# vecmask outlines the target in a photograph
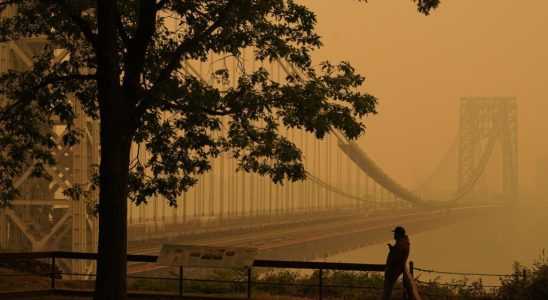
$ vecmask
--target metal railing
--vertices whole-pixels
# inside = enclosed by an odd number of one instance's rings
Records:
[[[183,291],[184,281],[201,281],[233,283],[246,285],[246,298],[251,300],[252,292],[252,285],[281,284],[252,280],[252,268],[317,270],[318,272],[318,282],[313,284],[308,284],[308,286],[318,288],[318,298],[323,300],[325,288],[364,288],[359,286],[345,285],[332,285],[324,283],[324,271],[348,271],[381,272],[385,271],[385,264],[379,264],[340,263],[322,262],[287,261],[273,260],[255,260],[251,268],[245,268],[248,278],[244,281],[204,280],[183,278],[183,266],[179,266],[178,274],[178,278],[166,278],[135,276],[127,276],[134,278],[163,279],[178,280],[178,294],[172,295],[180,297],[183,296]],[[78,275],[95,276],[94,274],[83,274],[62,272],[60,273],[57,269],[56,263],[58,259],[72,259],[97,260],[97,253],[72,252],[55,251],[51,252],[30,252],[8,253],[0,253],[0,263],[28,259],[48,259],[51,263],[51,272],[47,274],[42,273],[33,275],[49,275],[51,282],[50,288],[47,290],[52,293],[62,292],[66,294],[67,291],[56,287],[57,277],[61,275]],[[404,286],[404,294],[409,299],[420,300],[416,285],[412,275],[413,265],[411,261],[410,266],[411,270],[406,267],[403,274]],[[137,255],[127,254],[127,261],[137,263],[156,263],[158,257],[154,255]],[[283,283],[283,285],[293,285],[290,283]],[[78,291],[83,292],[94,293],[91,291]]]

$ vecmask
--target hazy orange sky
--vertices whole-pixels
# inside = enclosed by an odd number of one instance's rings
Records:
[[[536,158],[548,156],[548,143],[545,133],[548,129],[548,122],[545,115],[548,111],[548,17],[548,0],[513,1],[505,0],[442,0],[441,6],[427,17],[418,13],[411,0],[370,0],[368,4],[352,0],[299,0],[318,15],[317,31],[323,38],[324,47],[315,53],[316,61],[328,59],[332,61],[348,60],[367,78],[363,89],[379,97],[378,114],[368,120],[368,131],[359,142],[373,159],[393,177],[407,186],[414,185],[435,168],[446,152],[458,129],[458,111],[460,98],[471,96],[515,96],[518,101],[518,140],[520,185],[527,190],[533,189],[534,166]]]

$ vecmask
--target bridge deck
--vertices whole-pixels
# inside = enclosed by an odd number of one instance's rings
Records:
[[[486,210],[499,209],[495,207],[487,207],[481,208],[450,210],[441,210],[432,212],[412,212],[396,215],[372,217],[356,215],[313,223],[288,224],[287,226],[266,228],[255,228],[248,230],[232,232],[228,231],[213,236],[195,235],[188,235],[176,240],[162,242],[158,241],[140,246],[130,247],[129,252],[135,254],[141,254],[158,255],[163,243],[220,246],[240,246],[255,247],[260,250],[259,259],[270,259],[308,260],[317,258],[327,254],[331,254],[392,239],[390,231],[394,226],[401,225],[406,226],[410,232],[419,232],[439,227],[441,224],[457,222],[465,218],[482,215]],[[318,243],[322,243],[322,247],[318,248]],[[320,253],[320,249],[328,253]],[[288,253],[288,249],[295,250]],[[309,245],[312,249],[308,251]]]

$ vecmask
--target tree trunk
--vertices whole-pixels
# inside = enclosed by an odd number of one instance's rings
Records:
[[[120,73],[116,26],[115,19],[116,1],[110,0],[97,0],[98,36],[96,45],[97,59],[97,66],[98,96],[101,125],[100,137],[101,147],[99,214],[99,233],[97,273],[94,299],[99,300],[118,300],[126,298],[127,284],[127,206],[129,162],[131,143],[134,131],[131,103],[120,87]]]
[[[114,300],[125,299],[127,287],[126,277],[127,273],[127,206],[129,159],[131,143],[131,134],[117,123],[116,119],[125,119],[119,116],[113,120],[106,121],[102,116],[101,131],[101,155],[100,178],[99,225],[99,239],[95,300]]]
[[[110,92],[101,108],[101,152],[99,208],[99,233],[97,273],[95,292],[95,300],[114,300],[125,299],[126,295],[127,255],[127,205],[129,166],[131,142],[134,132],[131,123],[131,111],[127,106],[126,98],[118,88]]]

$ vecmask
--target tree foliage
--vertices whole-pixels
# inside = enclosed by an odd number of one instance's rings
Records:
[[[178,195],[196,182],[196,175],[210,170],[209,157],[228,152],[239,160],[239,168],[269,176],[277,183],[286,178],[293,180],[305,178],[300,153],[293,143],[278,134],[279,127],[303,128],[321,138],[333,128],[340,130],[353,140],[365,130],[359,118],[374,111],[375,97],[355,91],[364,81],[348,63],[334,65],[324,62],[319,70],[312,67],[310,52],[321,46],[320,38],[314,31],[316,20],[314,13],[293,1],[272,0],[176,1],[117,1],[117,50],[121,88],[129,91],[134,112],[135,142],[144,144],[152,159],[146,162],[135,161],[130,178],[131,196],[137,203],[146,201],[147,197],[160,194],[174,204]],[[48,177],[44,167],[56,163],[52,151],[59,144],[71,146],[83,135],[74,125],[75,112],[69,98],[77,98],[88,115],[98,119],[97,79],[95,73],[100,40],[97,33],[96,1],[75,1],[7,1],[17,5],[17,14],[9,18],[3,17],[0,26],[0,40],[4,42],[40,36],[47,39],[29,69],[11,70],[0,76],[0,93],[9,102],[0,110],[0,185],[0,203],[5,205],[18,194],[11,181],[31,166],[34,177]],[[254,46],[256,59],[270,61],[283,58],[307,75],[304,83],[290,76],[283,83],[272,81],[266,69],[240,74],[237,86],[224,90],[207,85],[194,76],[177,72],[184,60],[207,60],[209,52],[229,54],[238,57],[243,49]],[[54,118],[67,125],[62,141],[56,141],[44,127],[50,125]],[[418,0],[418,10],[426,14],[439,4],[436,0]],[[228,136],[219,136],[221,115],[230,117]],[[216,70],[218,75],[229,76],[229,70]],[[66,55],[62,62],[54,59],[59,53]],[[145,174],[147,169],[152,171],[152,178]],[[171,118],[163,118],[166,112]]]
[[[120,88],[130,93],[135,127],[134,142],[143,144],[150,155],[149,162],[134,161],[130,177],[130,196],[138,203],[145,202],[147,197],[160,194],[174,205],[178,196],[196,182],[196,176],[210,169],[209,158],[225,151],[239,160],[239,169],[269,176],[275,181],[303,179],[305,175],[300,152],[293,143],[279,134],[280,126],[305,129],[321,138],[335,127],[353,140],[366,128],[359,118],[374,111],[375,97],[355,90],[364,81],[346,61],[336,66],[324,61],[319,68],[312,68],[310,52],[321,46],[319,36],[313,31],[316,20],[315,15],[305,7],[291,1],[269,0],[234,0],[230,1],[161,1],[153,8],[145,7],[146,1],[118,1],[117,21]],[[17,177],[29,166],[33,167],[33,176],[48,176],[43,167],[56,163],[52,150],[60,144],[67,146],[77,143],[82,134],[74,125],[75,111],[70,99],[76,98],[90,117],[99,118],[96,77],[98,42],[95,3],[88,1],[16,1],[18,14],[1,20],[0,29],[2,42],[42,36],[48,39],[34,59],[32,67],[20,70],[11,70],[0,77],[0,92],[9,102],[1,108],[0,135],[3,150],[0,164],[2,180],[2,205],[17,194],[10,180]],[[240,73],[236,85],[223,89],[208,85],[192,75],[177,72],[184,60],[207,60],[209,52],[222,53],[238,57],[246,47],[254,47],[257,60],[273,61],[283,58],[307,75],[305,82],[291,75],[280,82],[273,81],[266,69]],[[68,126],[61,141],[55,141],[49,131],[43,129],[57,119]],[[222,115],[229,119],[228,135],[219,134]],[[218,76],[229,77],[232,70],[220,69],[214,73]],[[62,61],[54,60],[59,53],[67,54]],[[167,26],[174,19],[178,26]],[[146,18],[156,19],[148,24]]]
[[[534,261],[532,267],[527,267],[517,262],[514,263],[512,273],[501,278],[501,286],[497,292],[497,299],[514,300],[522,300],[544,299],[548,298],[548,260],[543,249],[538,259]]]
[[[416,3],[417,7],[417,10],[421,13],[427,15],[429,15],[430,11],[437,8],[440,4],[440,0],[411,0]],[[368,2],[368,0],[360,0],[358,1]]]

